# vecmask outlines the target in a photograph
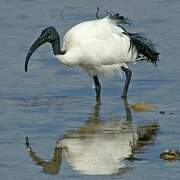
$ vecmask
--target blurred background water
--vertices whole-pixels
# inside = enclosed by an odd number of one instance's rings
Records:
[[[0,167],[1,179],[60,179],[128,179],[150,180],[155,178],[160,179],[179,179],[179,173],[180,162],[177,161],[169,163],[159,159],[158,155],[162,150],[171,148],[180,149],[180,136],[179,114],[180,100],[179,95],[180,83],[179,79],[180,75],[179,46],[180,42],[179,33],[180,25],[179,21],[180,17],[180,0],[154,0],[150,1],[146,0],[98,0],[87,1],[79,0],[74,1],[70,0],[1,0],[0,5],[0,84]],[[74,168],[72,163],[62,156],[61,169],[56,175],[50,175],[43,172],[42,167],[36,165],[29,156],[26,150],[25,143],[25,137],[29,136],[32,141],[32,145],[35,150],[43,159],[47,160],[51,159],[58,139],[62,139],[71,132],[77,131],[86,126],[87,122],[94,112],[95,100],[95,93],[91,87],[91,83],[88,76],[79,70],[65,67],[57,62],[52,55],[52,51],[49,45],[44,45],[33,55],[28,73],[24,73],[24,60],[29,47],[39,34],[44,27],[51,26],[56,26],[62,38],[66,31],[74,25],[80,22],[91,19],[95,19],[96,7],[99,6],[101,15],[105,14],[104,10],[112,12],[118,12],[131,20],[131,25],[128,29],[132,32],[142,32],[157,45],[157,48],[161,54],[157,69],[147,63],[140,63],[130,66],[133,71],[133,77],[130,87],[128,100],[129,104],[141,102],[153,104],[157,107],[149,112],[138,113],[132,111],[132,122],[131,126],[136,129],[136,127],[146,125],[152,122],[156,123],[159,127],[150,143],[148,143],[134,155],[142,161],[132,161],[132,163],[127,163],[128,170],[123,173],[92,175],[80,171]],[[102,90],[102,100],[99,111],[98,122],[100,119],[102,125],[116,121],[121,122],[122,119],[126,118],[126,112],[120,97],[123,85],[123,80],[119,77],[115,77],[110,79],[105,78],[101,78]],[[159,114],[162,110],[166,114]],[[111,130],[115,127],[112,125]]]

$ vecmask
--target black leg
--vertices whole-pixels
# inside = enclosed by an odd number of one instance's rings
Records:
[[[131,70],[122,66],[121,69],[125,72],[126,78],[124,87],[122,95],[122,98],[126,98],[127,96],[128,89],[131,78],[132,72]]]
[[[124,98],[122,99],[124,107],[126,114],[126,118],[127,122],[130,122],[128,123],[132,122],[132,117],[130,108],[128,102],[127,98]]]
[[[98,79],[97,75],[95,76],[93,76],[94,81],[95,85],[96,96],[96,100],[98,100],[99,102],[100,98],[101,86]]]
[[[96,18],[99,19],[99,7],[97,7]]]

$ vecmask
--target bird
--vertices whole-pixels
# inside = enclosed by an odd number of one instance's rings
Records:
[[[97,19],[82,22],[74,26],[64,35],[62,48],[61,46],[60,37],[58,32],[55,27],[51,26],[44,29],[43,30],[38,38],[34,42],[31,47],[30,47],[25,60],[25,72],[27,72],[28,68],[29,61],[33,53],[42,45],[46,43],[51,43],[52,47],[55,58],[61,63],[67,66],[72,67],[79,67],[86,71],[94,83],[94,87],[96,94],[96,99],[100,99],[101,90],[101,86],[98,76],[112,76],[116,74],[122,74],[119,72],[124,72],[126,77],[121,98],[127,98],[127,94],[129,86],[131,80],[132,72],[128,65],[130,63],[135,63],[139,61],[144,61],[149,62],[156,66],[159,59],[159,52],[157,52],[154,44],[143,36],[142,33],[129,33],[123,25],[129,24],[129,19],[123,16],[120,16],[119,13],[112,14],[108,13],[108,15],[102,18],[97,17]]]

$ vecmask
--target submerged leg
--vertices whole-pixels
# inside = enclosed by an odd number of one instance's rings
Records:
[[[95,86],[96,96],[96,100],[100,100],[100,99],[101,85],[100,85],[97,75],[95,76],[93,76],[93,78]]]
[[[132,72],[131,70],[122,66],[121,69],[125,72],[126,78],[124,87],[122,95],[122,98],[126,98],[127,96],[128,89],[131,78]]]
[[[132,121],[132,117],[130,108],[128,102],[127,98],[124,98],[122,99],[124,108],[126,113],[126,118],[127,122],[131,123]]]

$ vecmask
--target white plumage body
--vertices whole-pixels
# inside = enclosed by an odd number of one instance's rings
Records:
[[[117,26],[116,22],[111,19],[107,17],[102,19],[98,20],[87,21],[79,24],[73,27],[68,31],[64,37],[63,49],[66,53],[63,55],[56,55],[56,58],[62,63],[68,66],[78,66],[82,68],[87,71],[91,75],[107,75],[109,76],[115,73],[120,71],[122,66],[127,67],[127,63],[131,62],[135,62],[137,56],[137,52],[136,48],[130,48],[130,38],[123,32],[125,32],[121,27]]]

